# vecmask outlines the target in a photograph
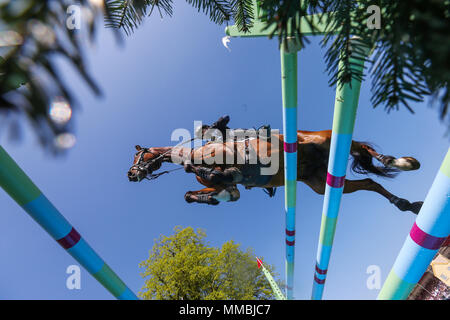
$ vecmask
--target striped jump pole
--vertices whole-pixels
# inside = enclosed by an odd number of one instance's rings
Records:
[[[285,297],[277,284],[270,273],[264,266],[262,262],[259,258],[256,258],[258,266],[258,268],[261,268],[262,266],[262,270],[268,281],[277,300],[286,300],[286,297]]]
[[[53,205],[0,145],[0,185],[30,216],[92,275],[114,296],[118,299],[131,300],[138,300],[136,296],[122,281],[88,244],[75,229]]]
[[[288,300],[293,299],[295,252],[295,233],[296,211],[297,170],[297,73],[297,58],[298,46],[295,39],[288,39],[287,43],[283,43],[280,50],[281,62],[282,90],[283,118],[284,148],[284,171],[285,193],[285,215],[286,227],[285,231],[286,253],[286,295]]]
[[[321,224],[312,293],[312,300],[321,300],[322,298],[331,253],[338,215],[343,190],[351,144],[359,97],[361,82],[357,79],[352,79],[351,83],[337,83],[331,143],[327,174],[325,194],[324,198]],[[364,62],[363,58],[368,54],[361,46],[357,47],[356,39],[352,39],[355,49],[350,58],[350,63],[354,64],[354,71],[359,73],[362,77],[364,66]],[[343,66],[343,62],[341,61],[339,67],[341,72]]]
[[[295,235],[296,196],[297,158],[297,58],[298,46],[294,38],[288,38],[287,43],[283,43],[280,49],[282,81],[283,119],[284,146],[285,190],[286,250],[286,281],[287,287],[286,293],[287,299],[293,299],[294,269]],[[276,29],[276,24],[268,25],[265,20],[265,14],[259,5],[260,1],[253,0],[253,12],[255,17],[252,27],[246,32],[241,31],[236,25],[227,27],[224,31],[228,37],[242,37],[246,38],[267,37],[271,37]],[[327,14],[314,14],[307,17],[297,17],[299,29],[303,35],[323,35],[331,31],[332,24],[329,24]],[[332,32],[339,32],[339,26]]]
[[[409,234],[406,239],[394,264],[377,298],[380,300],[399,300],[406,299],[411,291],[420,279],[435,255],[450,233],[450,149],[449,149],[442,164],[426,197],[423,205]]]

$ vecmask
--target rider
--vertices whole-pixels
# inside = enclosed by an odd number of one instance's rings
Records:
[[[211,125],[202,125],[195,129],[195,137],[203,140],[206,132],[211,129],[215,129],[219,131],[220,135],[211,134],[210,141],[226,141],[235,137],[239,132],[244,133],[243,138],[247,140],[245,133],[246,129],[230,129],[227,125],[231,119],[228,115],[224,115]],[[241,180],[242,176],[239,170],[233,167],[226,169],[221,173],[213,168],[199,167],[196,168],[189,164],[188,163],[185,167],[186,172],[194,172],[201,177],[211,181],[215,180],[228,183],[232,183],[237,180]],[[257,135],[261,138],[271,141],[271,132],[270,125],[262,125],[257,131]],[[269,187],[271,188],[265,188],[265,192],[272,198],[275,194],[275,188]],[[265,133],[260,135],[260,129],[266,129]],[[249,189],[252,187],[245,187]]]
[[[203,125],[200,127],[196,128],[195,133],[195,137],[202,139],[204,138],[206,132],[211,129],[215,129],[219,131],[221,135],[216,135],[215,136],[213,132],[211,136],[211,141],[218,141],[220,140],[225,141],[231,139],[240,131],[244,134],[247,129],[230,129],[227,125],[231,118],[227,115],[222,116],[215,122],[211,126],[207,125]],[[258,131],[262,129],[267,129],[267,137],[270,137],[270,125],[264,125],[259,128]]]
[[[201,127],[197,127],[195,131],[195,137],[196,137],[203,140],[204,137],[206,132],[211,129],[218,129],[221,134],[221,136],[212,134],[211,137],[211,141],[222,140],[226,140],[227,136],[227,129],[229,130],[230,129],[227,125],[231,118],[227,115],[221,117],[215,122],[210,126],[208,125],[202,125]]]

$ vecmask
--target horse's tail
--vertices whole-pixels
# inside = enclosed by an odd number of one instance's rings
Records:
[[[359,174],[374,174],[378,176],[389,178],[394,178],[399,172],[399,170],[395,168],[382,166],[377,166],[372,163],[373,158],[366,149],[362,148],[361,145],[365,145],[373,148],[371,144],[366,142],[357,142],[355,141],[352,143],[351,154],[353,158],[353,162],[351,166],[352,171]]]

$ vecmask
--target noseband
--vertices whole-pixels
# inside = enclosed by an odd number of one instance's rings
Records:
[[[182,168],[173,169],[168,171],[164,171],[160,173],[156,174],[152,174],[153,171],[158,169],[161,167],[162,161],[158,163],[160,167],[153,169],[151,167],[152,165],[164,157],[168,153],[172,150],[169,150],[165,152],[160,154],[156,154],[148,148],[142,148],[142,151],[137,162],[131,166],[130,170],[134,170],[146,173],[145,174],[145,179],[152,180],[157,178],[161,175],[182,169]],[[145,153],[150,153],[157,156],[156,157],[147,162],[143,161]],[[192,138],[192,139],[180,143],[175,146],[177,147],[191,142],[199,138]]]
[[[148,148],[143,148],[141,153],[137,162],[131,166],[130,170],[134,170],[146,173],[144,179],[153,180],[164,174],[179,170],[184,168],[179,168],[166,171],[156,174],[152,174],[153,171],[159,169],[161,166],[162,161],[160,161],[167,152],[160,154],[156,154]],[[152,155],[156,155],[156,157],[147,161],[143,161],[145,153],[151,153]],[[151,168],[151,166],[156,163],[160,166],[157,168]]]
[[[156,162],[162,158],[162,155],[156,154],[149,149],[150,148],[143,148],[137,162],[131,166],[130,170],[134,170],[145,173],[145,175],[146,179],[148,175],[155,176],[155,175],[150,174],[157,168],[153,169],[152,167]],[[152,155],[156,155],[156,157],[148,161],[144,161],[144,157],[146,153],[151,153]]]

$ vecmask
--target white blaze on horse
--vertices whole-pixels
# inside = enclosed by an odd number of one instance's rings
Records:
[[[274,196],[274,188],[284,186],[284,162],[283,149],[279,147],[284,145],[283,135],[270,131],[267,136],[257,135],[250,138],[235,139],[226,126],[230,117],[220,118],[213,126],[203,126],[199,131],[204,134],[208,129],[214,128],[218,130],[224,138],[211,141],[200,147],[194,149],[179,147],[160,147],[144,148],[137,146],[133,164],[128,173],[129,181],[141,181],[149,177],[155,178],[167,171],[156,174],[152,173],[160,168],[163,162],[176,163],[184,166],[186,172],[195,174],[197,181],[206,187],[197,191],[188,191],[185,195],[185,201],[216,205],[223,201],[236,201],[241,197],[237,185],[242,185],[247,189],[256,187],[264,189],[270,196]],[[327,175],[327,170],[332,130],[324,131],[297,131],[297,149],[298,153],[297,170],[297,180],[306,184],[316,192],[324,195]],[[350,155],[354,158],[351,167],[353,172],[364,175],[371,174],[383,177],[392,178],[400,171],[418,170],[420,163],[412,157],[406,157],[396,158],[392,156],[386,156],[378,153],[367,143],[352,141]],[[417,214],[422,206],[422,201],[412,203],[405,199],[395,196],[378,183],[369,178],[358,180],[345,179],[343,193],[350,193],[361,190],[372,191],[380,194],[402,211],[410,211]],[[373,165],[373,159],[377,160],[381,165]],[[277,168],[269,171],[268,167]]]

